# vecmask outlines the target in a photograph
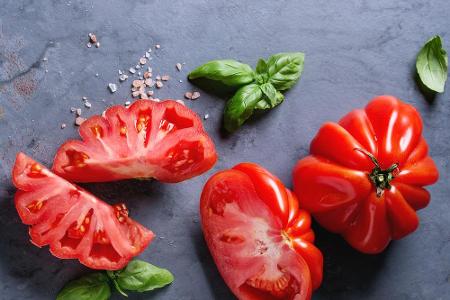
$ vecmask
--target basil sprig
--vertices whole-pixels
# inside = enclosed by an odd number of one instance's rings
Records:
[[[426,42],[417,56],[416,65],[417,72],[422,83],[429,89],[439,93],[443,93],[448,74],[448,59],[446,51],[442,48],[442,41],[440,36],[435,36]]]
[[[224,126],[227,131],[232,132],[236,130],[253,114],[255,110],[268,110],[273,108],[283,102],[284,97],[281,92],[290,89],[299,79],[303,70],[304,64],[304,54],[300,52],[293,53],[281,53],[273,55],[266,61],[263,58],[258,60],[255,71],[252,70],[250,66],[233,60],[217,60],[211,61],[197,68],[188,75],[190,80],[202,77],[219,81],[227,85],[237,87],[238,89],[233,97],[227,102],[224,113]]]
[[[132,260],[123,270],[114,271],[98,272],[87,275],[68,283],[59,293],[56,300],[108,300],[111,295],[111,284],[115,287],[118,292],[127,297],[126,291],[139,292],[145,292],[164,287],[174,281],[174,276],[166,269],[160,268],[146,262],[139,260]]]

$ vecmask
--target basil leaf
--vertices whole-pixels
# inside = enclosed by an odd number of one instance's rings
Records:
[[[108,283],[108,277],[103,273],[97,272],[82,277],[76,280],[70,282],[61,290],[57,296],[56,300],[106,300],[110,298],[111,294],[110,287]]]
[[[115,273],[116,280],[120,288],[127,290],[139,292],[150,291],[159,288],[163,287],[173,282],[174,278],[172,274],[168,270],[161,268],[155,266],[146,262],[139,260],[133,260],[122,270]]]
[[[111,271],[107,270],[106,272],[108,276],[111,280],[113,282],[114,286],[119,293],[126,297],[128,297],[128,296],[119,285],[116,279],[116,271]]]
[[[284,99],[284,97],[281,93],[276,90],[274,86],[270,83],[266,83],[259,86],[265,96],[263,100],[267,102],[269,106],[269,108],[272,108],[276,106],[281,103]]]
[[[260,88],[257,84],[250,84],[240,88],[232,98],[227,102],[224,113],[224,126],[227,131],[232,132],[238,129],[252,114],[254,109],[257,104],[262,98],[263,94]]]
[[[189,79],[194,79],[198,78],[203,77],[214,80],[220,81],[225,84],[231,86],[239,86],[250,83],[254,80],[255,76],[254,72],[250,66],[246,64],[241,63],[237,61],[228,59],[229,60],[215,60],[208,62],[192,71],[188,76]]]
[[[255,107],[255,109],[260,110],[267,110],[271,109],[279,104],[284,100],[284,96],[281,93],[277,91],[276,98],[276,104],[274,105],[270,104],[270,102],[266,99],[265,98],[259,101]]]
[[[293,53],[282,53],[276,54],[270,57],[267,62],[268,68],[269,82],[272,83],[275,88],[280,91],[286,90],[292,87],[298,80],[303,70],[304,64],[304,53],[298,52]]]
[[[256,67],[256,72],[259,74],[266,73],[268,68],[267,65],[266,61],[263,59],[259,59],[257,64]]]
[[[435,36],[426,42],[418,54],[416,64],[416,69],[422,83],[428,88],[433,91],[441,93],[444,92],[445,83],[448,75],[448,59],[446,51],[442,47],[442,41],[440,36]]]

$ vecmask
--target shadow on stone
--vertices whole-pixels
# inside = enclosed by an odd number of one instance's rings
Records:
[[[326,299],[340,299],[357,298],[362,295],[367,295],[378,277],[381,273],[387,257],[393,248],[391,244],[385,251],[377,255],[364,254],[352,248],[340,235],[331,233],[322,228],[316,223],[314,223],[314,230],[316,234],[316,244],[322,252],[324,256],[324,278],[321,286],[315,293]]]
[[[236,299],[227,286],[223,280],[216,266],[207,246],[200,228],[194,228],[191,233],[192,238],[198,260],[199,260],[205,275],[208,281],[210,289],[213,294],[215,299]]]

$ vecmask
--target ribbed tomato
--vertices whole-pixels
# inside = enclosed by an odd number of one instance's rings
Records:
[[[153,178],[167,182],[179,182],[198,175],[210,169],[217,160],[214,144],[205,131],[199,117],[187,107],[172,100],[167,100],[159,103],[149,100],[137,100],[128,109],[120,105],[108,108],[102,116],[94,116],[85,121],[80,128],[81,141],[77,140],[71,140],[62,145],[58,151],[54,160],[53,171],[57,174],[71,181],[80,182],[101,182],[135,178]]]
[[[58,258],[67,259],[77,259],[83,264],[94,269],[115,270],[123,268],[133,257],[141,253],[148,245],[154,236],[152,232],[130,218],[126,207],[123,203],[112,206],[100,200],[83,189],[64,180],[22,153],[18,153],[12,175],[14,184],[18,190],[15,196],[15,205],[22,222],[30,226],[29,231],[32,243],[39,247],[49,245],[51,253]]]
[[[321,252],[313,245],[314,234],[310,227],[311,219],[307,212],[298,208],[297,198],[283,185],[281,181],[259,165],[251,163],[241,163],[232,169],[218,172],[209,179],[202,192],[200,208],[203,231],[208,246],[220,273],[229,287],[238,298],[246,300],[299,299],[310,299],[312,292],[321,284],[323,259]]]
[[[367,253],[378,253],[384,250],[392,239],[399,239],[413,232],[420,224],[416,211],[427,206],[430,200],[430,193],[423,187],[438,181],[438,171],[428,152],[428,146],[422,134],[422,122],[419,114],[414,107],[391,96],[379,96],[370,102],[365,108],[352,111],[337,123],[328,122],[323,125],[311,143],[310,151],[311,155],[298,161],[293,174],[294,182],[294,190],[299,198],[302,207],[309,211],[322,226],[331,231],[342,234],[349,244],[358,250]]]

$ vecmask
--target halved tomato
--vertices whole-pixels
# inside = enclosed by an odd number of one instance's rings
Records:
[[[205,131],[199,117],[187,107],[172,100],[167,100],[159,103],[149,100],[137,100],[128,108],[118,105],[110,108],[101,116],[94,116],[85,121],[81,126],[79,130],[82,140],[71,140],[62,145],[55,156],[53,171],[57,174],[71,181],[80,182],[101,182],[135,178],[153,178],[166,182],[179,182],[198,175],[210,169],[217,160],[214,144]]]
[[[123,203],[111,206],[79,187],[70,183],[54,174],[46,168],[20,152],[17,156],[12,175],[13,181],[18,190],[15,196],[15,205],[22,222],[30,226],[29,231],[32,243],[39,247],[49,245],[51,253],[58,258],[67,259],[78,259],[82,264],[94,269],[115,270],[123,268],[133,257],[141,253],[148,245],[154,236],[152,232],[130,218],[126,207]]]
[[[200,210],[204,235],[208,246],[220,273],[229,287],[239,299],[261,300],[282,299],[310,299],[313,290],[319,286],[322,280],[323,258],[321,252],[313,245],[314,234],[310,227],[312,219],[307,212],[298,208],[297,198],[276,177],[260,166],[252,163],[241,163],[232,169],[218,172],[209,179],[202,192]]]

